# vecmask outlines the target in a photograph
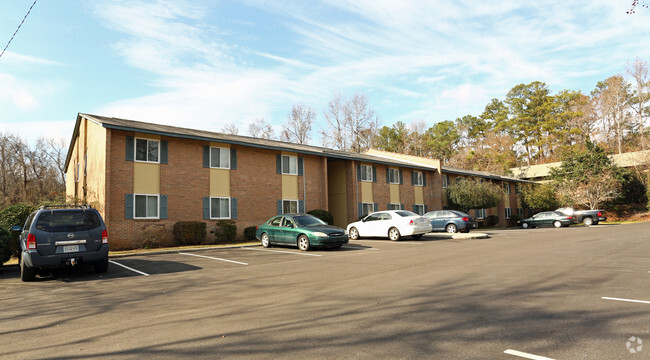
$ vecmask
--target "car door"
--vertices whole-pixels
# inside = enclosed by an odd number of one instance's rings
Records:
[[[538,226],[549,226],[552,221],[552,214],[547,212],[543,212],[539,214]]]
[[[282,242],[288,244],[295,244],[296,236],[296,232],[295,225],[291,217],[285,216],[282,221],[282,225],[280,229],[282,235],[281,236]]]
[[[282,216],[278,216],[269,221],[267,228],[267,233],[271,242],[276,243],[282,243],[282,235],[283,235],[281,226],[283,217]]]
[[[432,228],[433,231],[438,231],[442,229],[442,222],[445,221],[441,218],[442,212],[440,211],[436,211],[431,214],[430,221]]]
[[[358,225],[358,231],[361,236],[379,236],[375,234],[377,233],[375,227],[378,222],[380,218],[380,213],[375,213],[368,216],[361,221]]]
[[[397,225],[393,219],[392,213],[379,213],[379,219],[376,223],[374,227],[375,235],[372,236],[384,237],[388,237],[388,230],[393,226],[397,227]]]

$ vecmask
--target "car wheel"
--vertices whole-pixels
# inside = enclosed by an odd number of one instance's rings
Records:
[[[94,264],[94,269],[96,273],[103,273],[107,272],[109,264],[108,259],[109,258],[106,259]]]
[[[588,217],[587,217],[583,219],[583,222],[585,226],[590,226],[594,224],[594,222],[592,218]]]
[[[412,235],[412,238],[416,240],[422,238],[423,234],[415,234],[417,235]]]
[[[308,237],[305,235],[300,235],[297,241],[298,245],[298,248],[302,251],[308,251],[310,248],[310,243]]]
[[[553,226],[556,228],[560,228],[562,227],[562,223],[561,222],[556,220],[556,221],[553,222]]]
[[[270,239],[267,233],[263,233],[261,236],[261,243],[264,248],[269,248],[270,246]]]
[[[359,233],[357,229],[358,228],[352,227],[349,231],[349,239],[354,240],[360,239],[359,238]]]
[[[528,229],[530,227],[528,223],[525,222],[521,224],[521,227],[524,229]]]
[[[33,268],[26,265],[24,261],[24,257],[21,257],[20,266],[21,275],[21,280],[25,282],[32,281],[35,279],[36,274],[36,270]]]
[[[397,241],[400,240],[401,236],[401,235],[398,229],[394,227],[393,227],[389,229],[388,234],[388,238],[393,241]]]
[[[458,231],[458,229],[456,225],[454,224],[448,224],[445,229],[447,233],[457,233]]]

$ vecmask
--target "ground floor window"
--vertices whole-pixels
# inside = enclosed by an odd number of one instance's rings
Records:
[[[388,205],[388,210],[401,210],[401,204],[396,203],[392,203]]]
[[[484,219],[486,216],[486,209],[482,208],[483,209],[476,209],[475,211],[477,220],[478,219]]]
[[[416,214],[420,215],[424,215],[425,211],[425,205],[421,204],[415,204],[414,206],[413,204],[413,209]]]
[[[159,208],[159,195],[144,195],[134,194],[134,202],[135,214],[134,218],[149,219],[155,219],[159,218],[158,210]]]
[[[282,200],[282,208],[283,214],[299,213],[298,206],[298,200]]]
[[[365,216],[373,212],[374,212],[374,203],[362,203],[361,206],[361,216]]]
[[[512,214],[512,209],[508,207],[506,207],[505,210],[505,217],[506,219],[510,219]]]
[[[230,198],[218,197],[210,197],[210,219],[230,219]]]

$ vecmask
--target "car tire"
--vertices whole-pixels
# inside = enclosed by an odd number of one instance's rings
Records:
[[[94,264],[94,271],[97,273],[106,273],[108,269],[109,263],[108,258],[106,259],[101,261]]]
[[[398,229],[394,227],[391,227],[388,231],[388,238],[392,241],[399,241],[401,237],[401,235]]]
[[[24,257],[21,257],[20,266],[20,276],[22,281],[24,282],[33,281],[35,278],[36,274],[36,270],[33,268],[26,265],[24,261]]]
[[[302,251],[308,251],[310,248],[310,243],[308,237],[305,235],[300,235],[297,240],[297,244],[299,249]]]
[[[353,227],[349,229],[349,239],[352,240],[358,240],[359,238],[359,233],[357,228]]]
[[[562,227],[562,223],[559,221],[557,220],[553,222],[553,226],[556,228],[560,228]]]
[[[267,233],[262,233],[261,236],[261,244],[264,248],[268,248],[271,246],[270,243],[270,239]]]
[[[523,229],[527,229],[531,226],[527,223],[525,222],[521,224],[521,226]]]
[[[412,235],[411,237],[416,240],[417,240],[423,237],[424,234],[414,234],[416,235]]]
[[[457,233],[458,231],[458,229],[456,225],[454,224],[448,224],[445,228],[446,232],[449,233]]]
[[[583,222],[585,226],[590,226],[594,224],[594,222],[592,218],[588,217],[587,217],[583,219]]]

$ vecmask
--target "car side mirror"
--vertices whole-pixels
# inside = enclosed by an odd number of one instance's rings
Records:
[[[11,227],[11,230],[14,231],[21,231],[22,229],[23,228],[19,225],[15,225]]]

